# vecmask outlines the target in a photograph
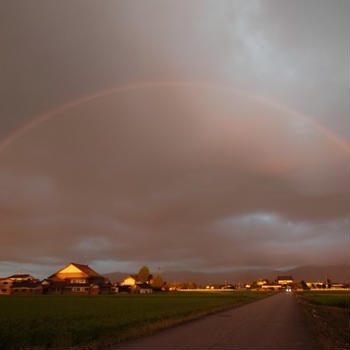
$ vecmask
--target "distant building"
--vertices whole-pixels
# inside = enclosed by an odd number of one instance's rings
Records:
[[[307,287],[309,287],[311,289],[322,289],[326,287],[326,286],[323,281],[312,281],[310,282],[306,282]]]
[[[349,285],[344,283],[335,283],[327,281],[326,282],[320,281],[308,281],[310,282],[306,282],[307,287],[311,289],[327,289],[338,290],[345,289],[349,287]]]
[[[134,286],[138,283],[138,279],[136,275],[129,275],[119,284],[122,286]]]
[[[260,287],[264,285],[269,283],[270,282],[266,279],[262,279],[258,281],[257,282],[256,284]]]
[[[109,293],[111,290],[111,284],[109,280],[96,272],[87,265],[85,265],[74,263],[70,263],[58,271],[42,282],[44,293],[56,293],[63,294],[61,293],[84,294],[96,294]]]
[[[348,285],[344,283],[332,283],[331,289],[343,289],[348,288]]]
[[[277,280],[277,284],[286,286],[287,285],[293,284],[294,282],[293,277],[291,276],[278,276],[276,282]]]
[[[132,292],[142,294],[149,294],[153,293],[153,288],[147,283],[137,283],[133,289],[132,288]]]
[[[136,275],[128,275],[120,284],[119,288],[119,292],[137,293],[140,294],[148,294],[153,293],[153,289],[149,282],[142,283],[142,282],[138,280],[138,276]]]
[[[0,294],[10,295],[11,294],[41,294],[43,289],[41,285],[39,280],[28,274],[16,274],[0,280]]]
[[[225,290],[234,290],[235,288],[235,286],[231,284],[224,284],[226,285],[220,286],[220,289]]]

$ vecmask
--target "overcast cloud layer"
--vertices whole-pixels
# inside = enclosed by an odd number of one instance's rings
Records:
[[[69,1],[1,1],[0,21],[1,59],[0,142],[44,111],[56,108],[79,97],[114,87],[134,84],[134,88],[112,92],[52,115],[50,119],[36,125],[0,151],[0,276],[19,266],[28,271],[49,270],[70,261],[89,263],[102,272],[137,269],[141,264],[168,269],[213,270],[260,266],[281,267],[311,264],[337,264],[348,262],[349,200],[349,183],[348,153],[335,141],[335,137],[347,142],[348,42],[346,1]],[[275,103],[271,105],[251,96],[259,96]],[[306,117],[299,117],[285,108],[293,109]]]

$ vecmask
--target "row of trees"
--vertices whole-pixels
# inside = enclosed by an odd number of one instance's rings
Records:
[[[160,289],[163,287],[165,283],[162,278],[159,272],[159,269],[158,271],[154,276],[151,274],[149,268],[146,266],[142,266],[139,271],[138,274],[138,280],[143,283],[150,283],[152,287],[156,289]]]
[[[146,266],[142,266],[139,270],[137,276],[138,280],[143,283],[149,283],[153,288],[158,289],[167,289],[171,288],[182,289],[195,289],[199,286],[194,282],[177,282],[170,284],[166,283],[161,276],[159,271],[154,275],[151,274],[149,268]]]

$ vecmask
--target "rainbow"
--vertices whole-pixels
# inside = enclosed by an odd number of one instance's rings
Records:
[[[309,125],[322,135],[334,142],[341,149],[347,153],[350,153],[350,144],[345,140],[323,125],[317,122],[313,119],[290,108],[279,104],[273,101],[267,99],[230,86],[220,85],[215,85],[210,83],[200,82],[172,81],[163,81],[159,82],[145,82],[129,84],[117,87],[109,88],[92,94],[86,95],[65,104],[59,107],[38,115],[34,119],[17,129],[0,142],[0,153],[2,152],[10,145],[22,136],[37,126],[53,118],[63,112],[80,105],[99,98],[105,96],[112,94],[130,91],[144,88],[165,87],[194,87],[220,90],[234,94],[239,96],[251,98],[253,100],[267,105],[307,122]]]

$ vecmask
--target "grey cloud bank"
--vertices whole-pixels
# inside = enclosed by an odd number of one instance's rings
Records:
[[[94,262],[106,272],[113,270],[128,270],[142,264],[178,269],[228,269],[243,266],[294,266],[304,264],[342,264],[348,261],[348,192],[348,154],[326,134],[322,133],[310,122],[286,111],[254,99],[249,95],[258,95],[291,107],[329,129],[340,138],[346,138],[347,98],[347,34],[346,1],[251,1],[183,2],[167,1],[55,2],[32,1],[28,2],[2,1],[1,35],[5,54],[1,59],[2,82],[0,86],[4,101],[1,106],[0,135],[3,139],[47,109],[56,107],[85,94],[133,82],[209,81],[212,87],[199,84],[149,85],[100,97],[66,110],[39,124],[11,143],[0,154],[0,237],[2,270],[17,264],[32,269],[36,266],[56,266],[71,260]],[[229,84],[250,94],[238,95],[218,87]]]

